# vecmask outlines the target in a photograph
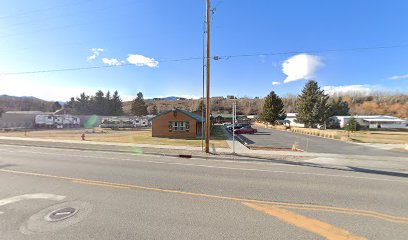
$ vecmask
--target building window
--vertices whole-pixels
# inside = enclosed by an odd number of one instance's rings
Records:
[[[179,122],[169,122],[169,132],[189,132],[189,122],[185,121],[181,122],[181,121]]]

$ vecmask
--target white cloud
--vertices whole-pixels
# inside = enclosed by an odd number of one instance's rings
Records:
[[[153,58],[149,58],[142,55],[134,54],[129,54],[127,60],[128,62],[137,66],[143,66],[154,67],[158,67],[159,63],[158,61],[157,61]]]
[[[93,53],[87,58],[89,62],[90,61],[95,60],[100,54],[100,53],[104,51],[104,49],[100,48],[92,48],[91,50],[90,48],[90,52]]]
[[[397,75],[387,78],[390,80],[397,80],[404,79],[408,79],[408,74],[404,75]]]
[[[306,54],[298,54],[286,60],[282,65],[282,72],[287,76],[283,83],[286,83],[301,80],[308,80],[314,77],[316,70],[323,66],[321,59],[317,56]]]
[[[326,94],[333,95],[360,95],[367,96],[376,92],[379,90],[377,87],[369,85],[345,85],[343,86],[327,86],[323,87],[323,91],[324,90]]]
[[[273,80],[272,85],[280,85],[282,83],[274,81]]]
[[[123,61],[120,61],[114,58],[110,59],[106,58],[102,58],[102,62],[109,65],[113,66],[117,66],[122,65]]]

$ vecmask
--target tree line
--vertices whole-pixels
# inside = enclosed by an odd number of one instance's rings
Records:
[[[326,127],[329,122],[330,117],[338,115],[349,115],[349,106],[347,102],[343,101],[341,97],[330,99],[328,95],[324,93],[324,90],[321,90],[316,81],[310,80],[306,84],[301,93],[297,97],[295,111],[297,112],[296,121],[305,125],[305,127],[314,128],[321,126]],[[285,106],[283,100],[272,90],[269,95],[265,99],[261,116],[261,120],[274,124],[278,120],[284,120],[286,117]]]
[[[107,116],[118,116],[123,115],[123,103],[117,90],[111,95],[110,90],[105,94],[102,90],[98,90],[94,95],[90,96],[85,94],[84,92],[79,95],[79,97],[73,97],[66,103],[64,107],[71,110],[72,114],[87,115],[94,115],[92,114]]]
[[[111,95],[110,90],[105,94],[102,90],[98,90],[95,94],[91,96],[87,95],[83,92],[77,97],[73,97],[66,103],[64,107],[71,110],[72,114],[89,115],[116,116],[124,115],[123,106],[123,102],[117,90]],[[144,116],[148,115],[147,106],[144,100],[143,93],[139,91],[136,98],[132,101],[131,108],[131,114],[137,116]],[[155,106],[151,109],[151,114],[158,115],[157,107]]]

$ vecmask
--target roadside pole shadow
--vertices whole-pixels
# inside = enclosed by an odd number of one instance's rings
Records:
[[[0,167],[0,169],[3,169],[4,168],[18,166],[15,164],[1,164]]]
[[[376,174],[389,176],[402,177],[406,178],[408,177],[408,173],[395,172],[379,170],[370,169],[355,167],[348,166],[352,171],[365,173]]]
[[[243,157],[240,159],[235,159],[235,161],[256,161],[270,163],[278,163],[283,164],[300,166],[323,169],[334,170],[349,172],[363,173],[380,175],[397,177],[408,178],[408,173],[379,170],[347,166],[342,167],[334,166],[323,165],[314,163],[304,162],[299,162],[287,160],[282,160],[274,159],[263,157],[256,157],[239,154],[234,155],[236,156]]]

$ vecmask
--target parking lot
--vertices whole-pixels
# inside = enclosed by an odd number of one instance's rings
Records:
[[[345,142],[337,140],[300,134],[278,130],[262,128],[257,128],[258,132],[254,134],[246,134],[242,136],[248,147],[266,147],[276,149],[291,149],[293,145],[296,145],[298,149],[309,152],[341,154],[356,155],[384,156],[407,157],[408,153],[393,151],[379,149],[358,144]]]

